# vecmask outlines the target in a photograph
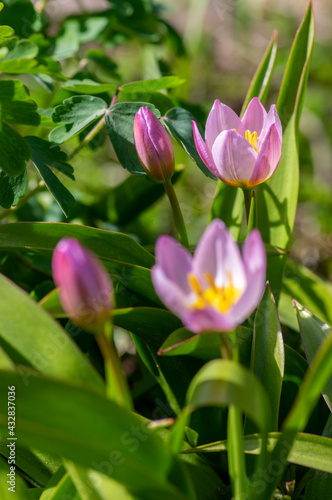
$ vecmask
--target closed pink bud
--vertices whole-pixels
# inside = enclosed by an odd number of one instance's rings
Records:
[[[174,172],[174,168],[175,164],[173,147],[169,136],[165,129],[156,116],[152,113],[148,107],[141,107],[135,117],[134,126],[134,140],[137,153],[143,168],[150,178],[158,182],[164,182],[171,178]]]
[[[93,254],[76,240],[71,238],[64,238],[57,245],[54,251],[52,261],[52,269],[54,282],[59,289],[59,297],[65,311],[73,321],[86,330],[93,332],[99,332],[104,325],[109,316],[112,305],[112,296],[113,288],[112,283],[105,269]]]

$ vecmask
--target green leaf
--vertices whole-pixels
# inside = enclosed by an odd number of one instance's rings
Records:
[[[23,39],[16,42],[14,46],[5,56],[0,59],[0,68],[3,61],[29,59],[34,59],[38,54],[39,50],[37,45],[28,40]]]
[[[176,356],[189,355],[196,357],[205,361],[209,361],[214,359],[220,355],[220,334],[212,333],[208,333],[200,335],[194,335],[184,328],[180,328],[171,333],[171,334],[165,341],[159,349],[158,354],[164,356]]]
[[[270,462],[261,471],[263,477],[265,477],[266,487],[264,493],[266,495],[257,498],[270,498],[282,475],[287,462],[287,457],[292,447],[294,441],[298,432],[302,432],[306,426],[310,416],[332,374],[332,336],[328,336],[319,349],[311,364],[311,368],[307,373],[301,386],[292,409],[284,423],[283,427],[283,431],[273,451]],[[273,461],[279,461],[279,467],[278,474],[273,474],[269,471],[270,465]]]
[[[0,23],[7,24],[12,27],[15,31],[16,36],[24,38],[30,36],[33,32],[33,25],[36,19],[36,13],[33,5],[30,0],[6,0],[5,7],[0,14]]]
[[[278,418],[281,390],[284,373],[285,356],[283,339],[277,311],[273,295],[269,286],[267,284],[264,295],[255,315],[253,344],[252,353],[252,369],[254,374],[260,379],[268,394],[270,399],[272,412],[271,426],[270,431],[278,431]]]
[[[24,138],[8,125],[3,122],[0,131],[0,148],[1,152],[0,161],[0,168],[11,177],[16,177],[24,173],[26,167],[26,163],[31,157],[31,150]]]
[[[60,147],[38,137],[32,136],[25,137],[33,152],[32,162],[36,157],[37,163],[43,163],[49,167],[57,170],[62,173],[66,175],[73,180],[76,180],[73,174],[74,170],[72,166],[68,162],[68,157],[66,153],[60,149]]]
[[[103,262],[106,268],[112,275],[113,281],[116,281],[118,285],[129,289],[153,303],[159,305],[161,304],[155,292],[151,281],[150,268],[154,263],[154,259],[152,255],[141,247],[134,239],[124,234],[92,228],[80,225],[57,223],[14,223],[0,226],[0,247],[14,250],[25,249],[36,252],[41,252],[50,256],[59,240],[64,237],[74,237],[91,249]]]
[[[105,101],[97,97],[91,96],[74,96],[68,99],[65,99],[62,105],[56,106],[52,115],[52,119],[55,123],[59,123],[63,124],[51,131],[49,135],[50,141],[60,144],[70,139],[76,135],[86,127],[94,120],[104,115],[107,105]]]
[[[261,431],[263,436],[265,436],[270,425],[271,413],[271,406],[265,390],[259,380],[247,369],[233,361],[216,359],[205,364],[192,380],[187,393],[186,402],[186,406],[178,418],[172,430],[170,440],[171,445],[174,450],[179,450],[183,436],[185,424],[187,425],[188,418],[191,412],[200,407],[209,406],[225,406],[234,405],[247,415],[254,421]],[[265,459],[263,451],[261,457]]]
[[[289,297],[293,297],[294,298],[313,313],[321,318],[326,323],[332,325],[332,311],[331,307],[332,299],[332,283],[320,277],[312,271],[304,266],[296,264],[289,259],[288,258],[283,279],[283,292]],[[290,303],[288,301],[288,307],[290,307]]]
[[[2,171],[0,171],[0,205],[4,208],[8,209],[17,204],[22,197],[26,194],[28,183],[27,177],[27,173],[26,168],[21,175],[12,177],[8,175]]]
[[[16,435],[19,442],[27,447],[34,446],[61,456],[85,467],[91,468],[110,476],[115,480],[134,490],[144,498],[149,498],[143,494],[152,490],[159,497],[159,491],[164,494],[162,498],[174,498],[174,500],[186,500],[187,497],[166,479],[173,458],[160,438],[146,428],[145,424],[139,416],[125,410],[96,392],[92,392],[77,386],[50,379],[32,376],[25,387],[19,374],[3,371],[0,374],[0,394],[7,394],[8,386],[15,386],[20,410],[20,415],[16,428]],[[5,432],[7,428],[6,416],[8,411],[6,399],[2,396],[0,406],[0,431]],[[143,438],[137,437],[136,429]],[[175,468],[177,463],[174,458]]]
[[[120,92],[125,94],[129,93],[144,92],[154,92],[160,90],[177,87],[185,82],[185,80],[180,78],[177,76],[167,76],[155,79],[138,81],[125,84],[120,87]]]
[[[12,500],[13,497],[18,500],[26,500],[26,494],[28,489],[26,484],[17,471],[15,465],[10,465],[0,455],[0,492],[2,500]],[[11,478],[9,474],[12,472],[9,468],[14,467],[14,472],[12,484],[9,483]]]
[[[81,80],[71,79],[72,80],[67,80],[63,86],[63,88],[72,92],[76,92],[82,94],[100,94],[106,92],[113,92],[118,88],[117,84],[109,83],[111,84],[102,84],[89,79],[85,79]]]
[[[332,488],[332,457],[330,456],[331,452],[331,446],[330,444],[328,451],[324,450],[316,450],[319,451],[315,454],[320,460],[320,464],[323,457],[324,463],[329,462],[330,467],[330,471],[322,471],[322,466],[316,471],[314,476],[308,483],[306,488],[304,500],[315,500],[318,498],[328,498]],[[328,438],[332,438],[332,416],[331,414],[328,420],[323,431],[323,437]],[[317,466],[312,468],[318,468]],[[332,439],[329,440],[332,442]]]
[[[55,168],[65,173],[70,177],[73,178],[73,169],[65,160],[67,160],[67,155],[61,151],[59,147],[54,148],[52,144],[49,142],[39,138],[30,136],[25,138],[32,150],[32,161],[38,171],[43,179],[47,187],[57,202],[64,214],[68,217],[71,209],[77,203],[69,191],[52,172],[51,168]]]
[[[64,24],[64,28],[62,32],[55,38],[54,42],[54,46],[52,56],[56,61],[60,61],[68,58],[78,52],[79,48],[79,21],[75,19],[69,19]]]
[[[72,340],[59,325],[24,292],[5,277],[0,274],[0,289],[2,297],[0,305],[0,315],[1,319],[0,330],[0,343],[15,363],[23,364],[49,375],[63,378],[87,384],[98,390],[103,390],[103,383],[100,377]],[[27,386],[30,382],[31,373],[22,369],[21,379]],[[17,303],[20,308],[20,315],[17,314]]]
[[[302,433],[298,433],[294,441],[293,446],[287,458],[288,462],[306,467],[310,467],[332,473],[332,439],[315,435]],[[227,450],[227,441],[219,441],[219,442],[203,445],[185,451],[185,453],[208,452],[222,452]],[[257,434],[244,437],[245,453],[257,455],[260,453],[261,443],[261,437]],[[281,433],[268,433],[268,448],[272,451],[281,435]]]
[[[308,310],[304,309],[298,302],[294,301],[294,308],[297,315],[303,346],[308,363],[311,365],[313,360],[319,349],[328,336],[331,336],[331,327],[311,314]],[[322,394],[331,412],[332,412],[332,377],[331,377],[324,389]]]
[[[82,500],[78,494],[71,478],[69,474],[65,470],[62,465],[51,478],[46,487],[40,496],[40,500],[64,500],[64,498],[73,498],[73,500]]]
[[[105,121],[108,133],[117,156],[121,165],[132,173],[138,175],[146,175],[146,174],[139,160],[134,143],[133,131],[135,115],[142,106],[148,106],[151,111],[159,118],[161,113],[151,104],[143,102],[136,102],[134,103],[120,103],[116,104],[109,109],[105,116]]]
[[[292,297],[284,292],[281,292],[278,305],[278,311],[280,320],[282,324],[287,326],[295,331],[299,332],[299,328],[292,303]]]
[[[60,470],[61,474],[59,479],[57,474],[55,475],[54,480],[52,479],[47,487],[41,495],[40,500],[62,500],[66,499],[77,500],[82,500],[80,495],[76,490],[75,486],[69,474],[63,474],[63,469]]]
[[[309,70],[313,43],[313,19],[311,2],[309,4],[306,14],[295,38],[288,61],[277,103],[277,110],[283,126],[282,157],[279,165],[274,175],[266,182],[260,185],[257,190],[258,216],[258,225],[264,241],[278,246],[282,248],[288,248],[290,244],[296,211],[299,182],[299,164],[297,146],[297,139],[298,127]],[[281,285],[281,279],[286,257],[281,256],[272,263],[269,258],[267,276],[276,299],[278,301]]]
[[[268,46],[264,55],[258,67],[252,80],[243,104],[242,110],[240,116],[243,116],[246,109],[251,99],[257,96],[263,105],[267,97],[274,68],[277,52],[277,48],[278,32],[274,31]]]
[[[29,99],[29,93],[27,88],[18,80],[0,80],[0,100],[2,113],[1,117],[2,121],[7,121],[5,122],[33,125],[39,125],[40,121],[40,117],[37,111],[37,105],[34,101]]]
[[[164,123],[174,137],[179,143],[194,162],[195,162],[205,175],[215,180],[217,179],[202,161],[196,149],[193,134],[192,121],[196,121],[195,117],[188,111],[182,108],[174,108],[169,110],[163,118]],[[198,123],[201,134],[204,135]]]
[[[91,469],[87,469],[76,465],[71,462],[67,462],[66,467],[70,474],[72,480],[76,486],[77,490],[80,494],[80,499],[85,500],[108,500],[112,498],[119,500],[135,500],[126,488],[117,482],[103,474],[99,473],[95,470]]]
[[[0,26],[0,41],[5,41],[6,39],[10,39],[14,34],[15,33],[13,29],[14,28],[12,28],[8,26]]]
[[[235,240],[239,240],[241,229],[244,205],[243,191],[240,189],[226,184],[221,181],[218,181],[217,191],[212,205],[210,219],[218,218],[224,221],[225,224],[231,233]]]
[[[16,463],[17,467],[33,480],[37,484],[41,487],[43,487],[47,485],[51,478],[61,466],[61,459],[38,451],[33,448],[28,449],[17,443],[16,448]],[[3,456],[9,458],[9,451],[7,445],[8,442],[4,440],[0,440],[0,451]],[[21,366],[17,368],[18,373],[24,376],[24,372]],[[22,380],[24,380],[23,376]]]

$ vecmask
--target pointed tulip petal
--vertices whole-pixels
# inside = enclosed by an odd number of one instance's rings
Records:
[[[190,289],[187,276],[191,271],[192,265],[192,258],[190,252],[171,237],[166,235],[158,237],[155,254],[156,258],[156,266],[161,267],[166,277],[171,280],[185,293],[189,293]]]
[[[233,129],[236,129],[240,134],[244,135],[245,130],[240,119],[236,113],[230,108],[227,105],[223,104],[218,100],[216,100],[211,110],[207,119],[206,125],[205,138],[207,146],[211,151],[216,139],[221,132]]]
[[[212,173],[216,176],[220,178],[217,170],[215,165],[214,164],[212,157],[204,141],[202,138],[197,125],[193,120],[192,122],[194,139],[196,148],[199,155],[203,162]]]
[[[259,303],[263,295],[265,286],[266,276],[266,254],[264,244],[258,230],[252,230],[248,236],[243,248],[243,261],[248,283],[246,290],[231,312],[233,319],[238,318],[238,322],[243,322],[253,311]]]
[[[240,187],[248,187],[248,183],[253,171],[257,157],[257,153],[251,144],[242,136],[232,130],[220,133],[213,146],[212,154],[216,167],[219,173],[218,177],[228,184]]]
[[[265,181],[271,177],[277,168],[281,157],[281,141],[275,124],[273,124],[267,134],[259,150],[256,163],[249,181],[249,187],[252,187]]]
[[[245,130],[249,130],[252,132],[256,131],[258,136],[260,135],[264,125],[267,115],[267,113],[264,107],[261,103],[257,97],[254,97],[248,105],[242,120],[243,125]]]
[[[269,112],[267,114],[263,129],[262,130],[260,135],[258,138],[258,146],[259,148],[264,139],[267,133],[273,124],[275,124],[280,140],[281,142],[282,140],[282,127],[280,119],[277,112],[276,107],[275,105],[271,105]]]

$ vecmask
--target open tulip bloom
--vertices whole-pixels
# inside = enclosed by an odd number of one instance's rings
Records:
[[[281,155],[282,133],[281,123],[274,104],[267,113],[257,96],[250,101],[242,120],[237,115],[232,109],[216,100],[207,118],[205,134],[205,143],[201,136],[196,123],[192,121],[195,144],[198,152],[203,162],[215,176],[227,184],[243,188],[251,188],[269,179],[275,171],[279,163]]]
[[[266,254],[263,242],[258,230],[252,230],[248,236],[242,248],[242,256],[237,244],[222,221],[215,219],[206,230],[202,236],[193,257],[188,250],[177,243],[171,236],[160,236],[156,245],[156,263],[152,270],[152,280],[157,293],[165,305],[176,315],[181,319],[185,327],[196,333],[201,333],[209,331],[224,332],[231,331],[248,317],[258,305],[263,295],[266,277]]]

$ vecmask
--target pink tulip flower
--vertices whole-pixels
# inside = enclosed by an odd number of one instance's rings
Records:
[[[150,178],[158,182],[164,182],[170,179],[174,172],[174,168],[175,164],[173,147],[169,136],[165,129],[156,116],[152,113],[148,107],[141,107],[135,116],[134,127],[134,142],[138,156],[143,168]]]
[[[211,223],[202,236],[199,242],[193,257],[188,251],[169,236],[162,236],[157,240],[156,249],[156,263],[152,270],[152,279],[155,290],[167,308],[181,319],[185,327],[195,333],[203,333],[209,331],[224,332],[231,331],[248,317],[258,305],[263,295],[266,277],[266,251],[259,232],[255,229],[250,232],[243,246],[242,255],[236,243],[222,221],[215,219]]]
[[[269,179],[276,170],[281,157],[282,126],[274,104],[267,113],[257,96],[250,101],[242,120],[236,114],[232,109],[216,100],[207,119],[205,134],[205,143],[201,136],[196,123],[192,121],[195,144],[198,152],[203,162],[215,176],[227,184],[243,188],[251,188]]]
[[[59,289],[59,297],[63,307],[73,321],[86,330],[94,332],[98,332],[102,328],[109,316],[112,305],[112,296],[113,288],[112,283],[105,269],[93,254],[76,240],[72,238],[64,238],[57,245],[54,251],[52,261],[52,269],[54,282]]]

